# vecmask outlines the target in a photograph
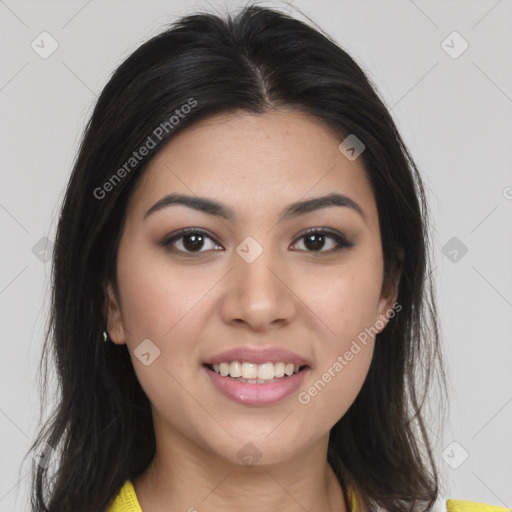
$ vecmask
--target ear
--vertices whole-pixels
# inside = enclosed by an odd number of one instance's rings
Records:
[[[105,299],[106,320],[108,333],[111,340],[116,344],[121,345],[126,343],[125,329],[124,329],[119,300],[112,284],[109,282],[105,291],[106,296]]]
[[[378,308],[378,316],[376,320],[376,327],[379,333],[385,328],[390,318],[393,317],[396,311],[400,311],[401,307],[399,304],[396,310],[392,307],[397,301],[399,285],[402,273],[402,267],[404,259],[404,250],[400,246],[397,250],[398,261],[395,261],[389,274],[385,278],[383,282]]]

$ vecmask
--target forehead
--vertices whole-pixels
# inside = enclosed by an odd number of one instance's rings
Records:
[[[129,206],[131,213],[142,217],[148,208],[166,194],[176,191],[190,195],[207,196],[233,206],[241,221],[249,204],[259,205],[261,213],[276,209],[281,210],[284,204],[292,203],[301,199],[339,192],[357,201],[369,216],[376,215],[373,194],[361,159],[350,161],[339,151],[338,147],[343,138],[317,119],[304,113],[295,111],[272,111],[264,114],[240,113],[218,114],[202,120],[188,127],[171,139],[149,165],[137,186]]]

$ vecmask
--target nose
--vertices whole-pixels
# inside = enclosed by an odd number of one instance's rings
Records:
[[[235,267],[228,273],[226,291],[221,310],[223,319],[226,323],[248,327],[255,331],[268,331],[282,326],[292,322],[297,313],[297,304],[299,300],[293,290],[294,286],[292,274],[283,264],[278,264],[276,258],[271,257],[271,250],[263,250],[259,257],[250,263],[235,254]]]

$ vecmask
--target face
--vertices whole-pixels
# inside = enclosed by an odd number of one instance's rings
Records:
[[[199,449],[240,465],[245,455],[257,457],[262,465],[288,460],[327,437],[331,427],[342,417],[356,397],[366,377],[372,357],[375,333],[382,330],[396,297],[396,287],[383,287],[383,260],[376,203],[360,158],[350,162],[338,149],[341,140],[317,120],[298,112],[275,111],[261,115],[243,114],[216,115],[191,126],[173,138],[148,167],[129,202],[117,260],[119,297],[108,287],[108,329],[113,342],[128,345],[135,372],[152,405],[156,431],[172,439],[180,439]],[[220,204],[206,211],[178,202],[159,202],[169,194],[182,194],[192,199],[205,198]],[[218,374],[205,364],[224,361],[219,370],[237,375],[237,360],[248,380],[260,372],[262,382],[244,382]],[[338,193],[342,200],[290,209],[290,205]],[[295,362],[304,368],[295,375],[278,376],[289,364]],[[240,353],[216,356],[231,349],[242,349]]]

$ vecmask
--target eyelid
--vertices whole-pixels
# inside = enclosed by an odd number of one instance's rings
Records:
[[[337,244],[336,248],[326,251],[304,251],[313,254],[323,255],[322,254],[328,255],[336,253],[343,249],[347,249],[353,247],[355,244],[348,239],[345,235],[338,231],[330,228],[324,227],[314,227],[312,228],[308,228],[297,235],[295,239],[297,241],[311,234],[318,234],[327,235],[331,238],[334,239]]]
[[[308,235],[313,234],[320,234],[328,236],[336,242],[337,247],[327,251],[303,251],[314,255],[333,254],[338,252],[343,249],[347,249],[356,245],[352,242],[342,233],[327,227],[312,227],[305,230],[296,235],[292,244],[293,245]],[[221,246],[217,239],[207,231],[201,228],[189,227],[183,228],[164,238],[159,244],[174,253],[183,255],[192,256],[199,255],[203,253],[208,253],[208,251],[187,252],[172,247],[172,243],[180,239],[188,234],[201,234],[210,239],[217,245]]]
[[[187,227],[179,230],[170,235],[166,236],[159,244],[165,248],[169,248],[172,243],[180,239],[188,234],[201,234],[209,238],[214,241],[216,245],[221,245],[216,239],[216,238],[207,231],[201,228]],[[174,252],[182,254],[193,254],[195,253],[178,250],[174,250]],[[205,251],[200,251],[195,254],[200,254]],[[174,248],[170,249],[173,250]]]

